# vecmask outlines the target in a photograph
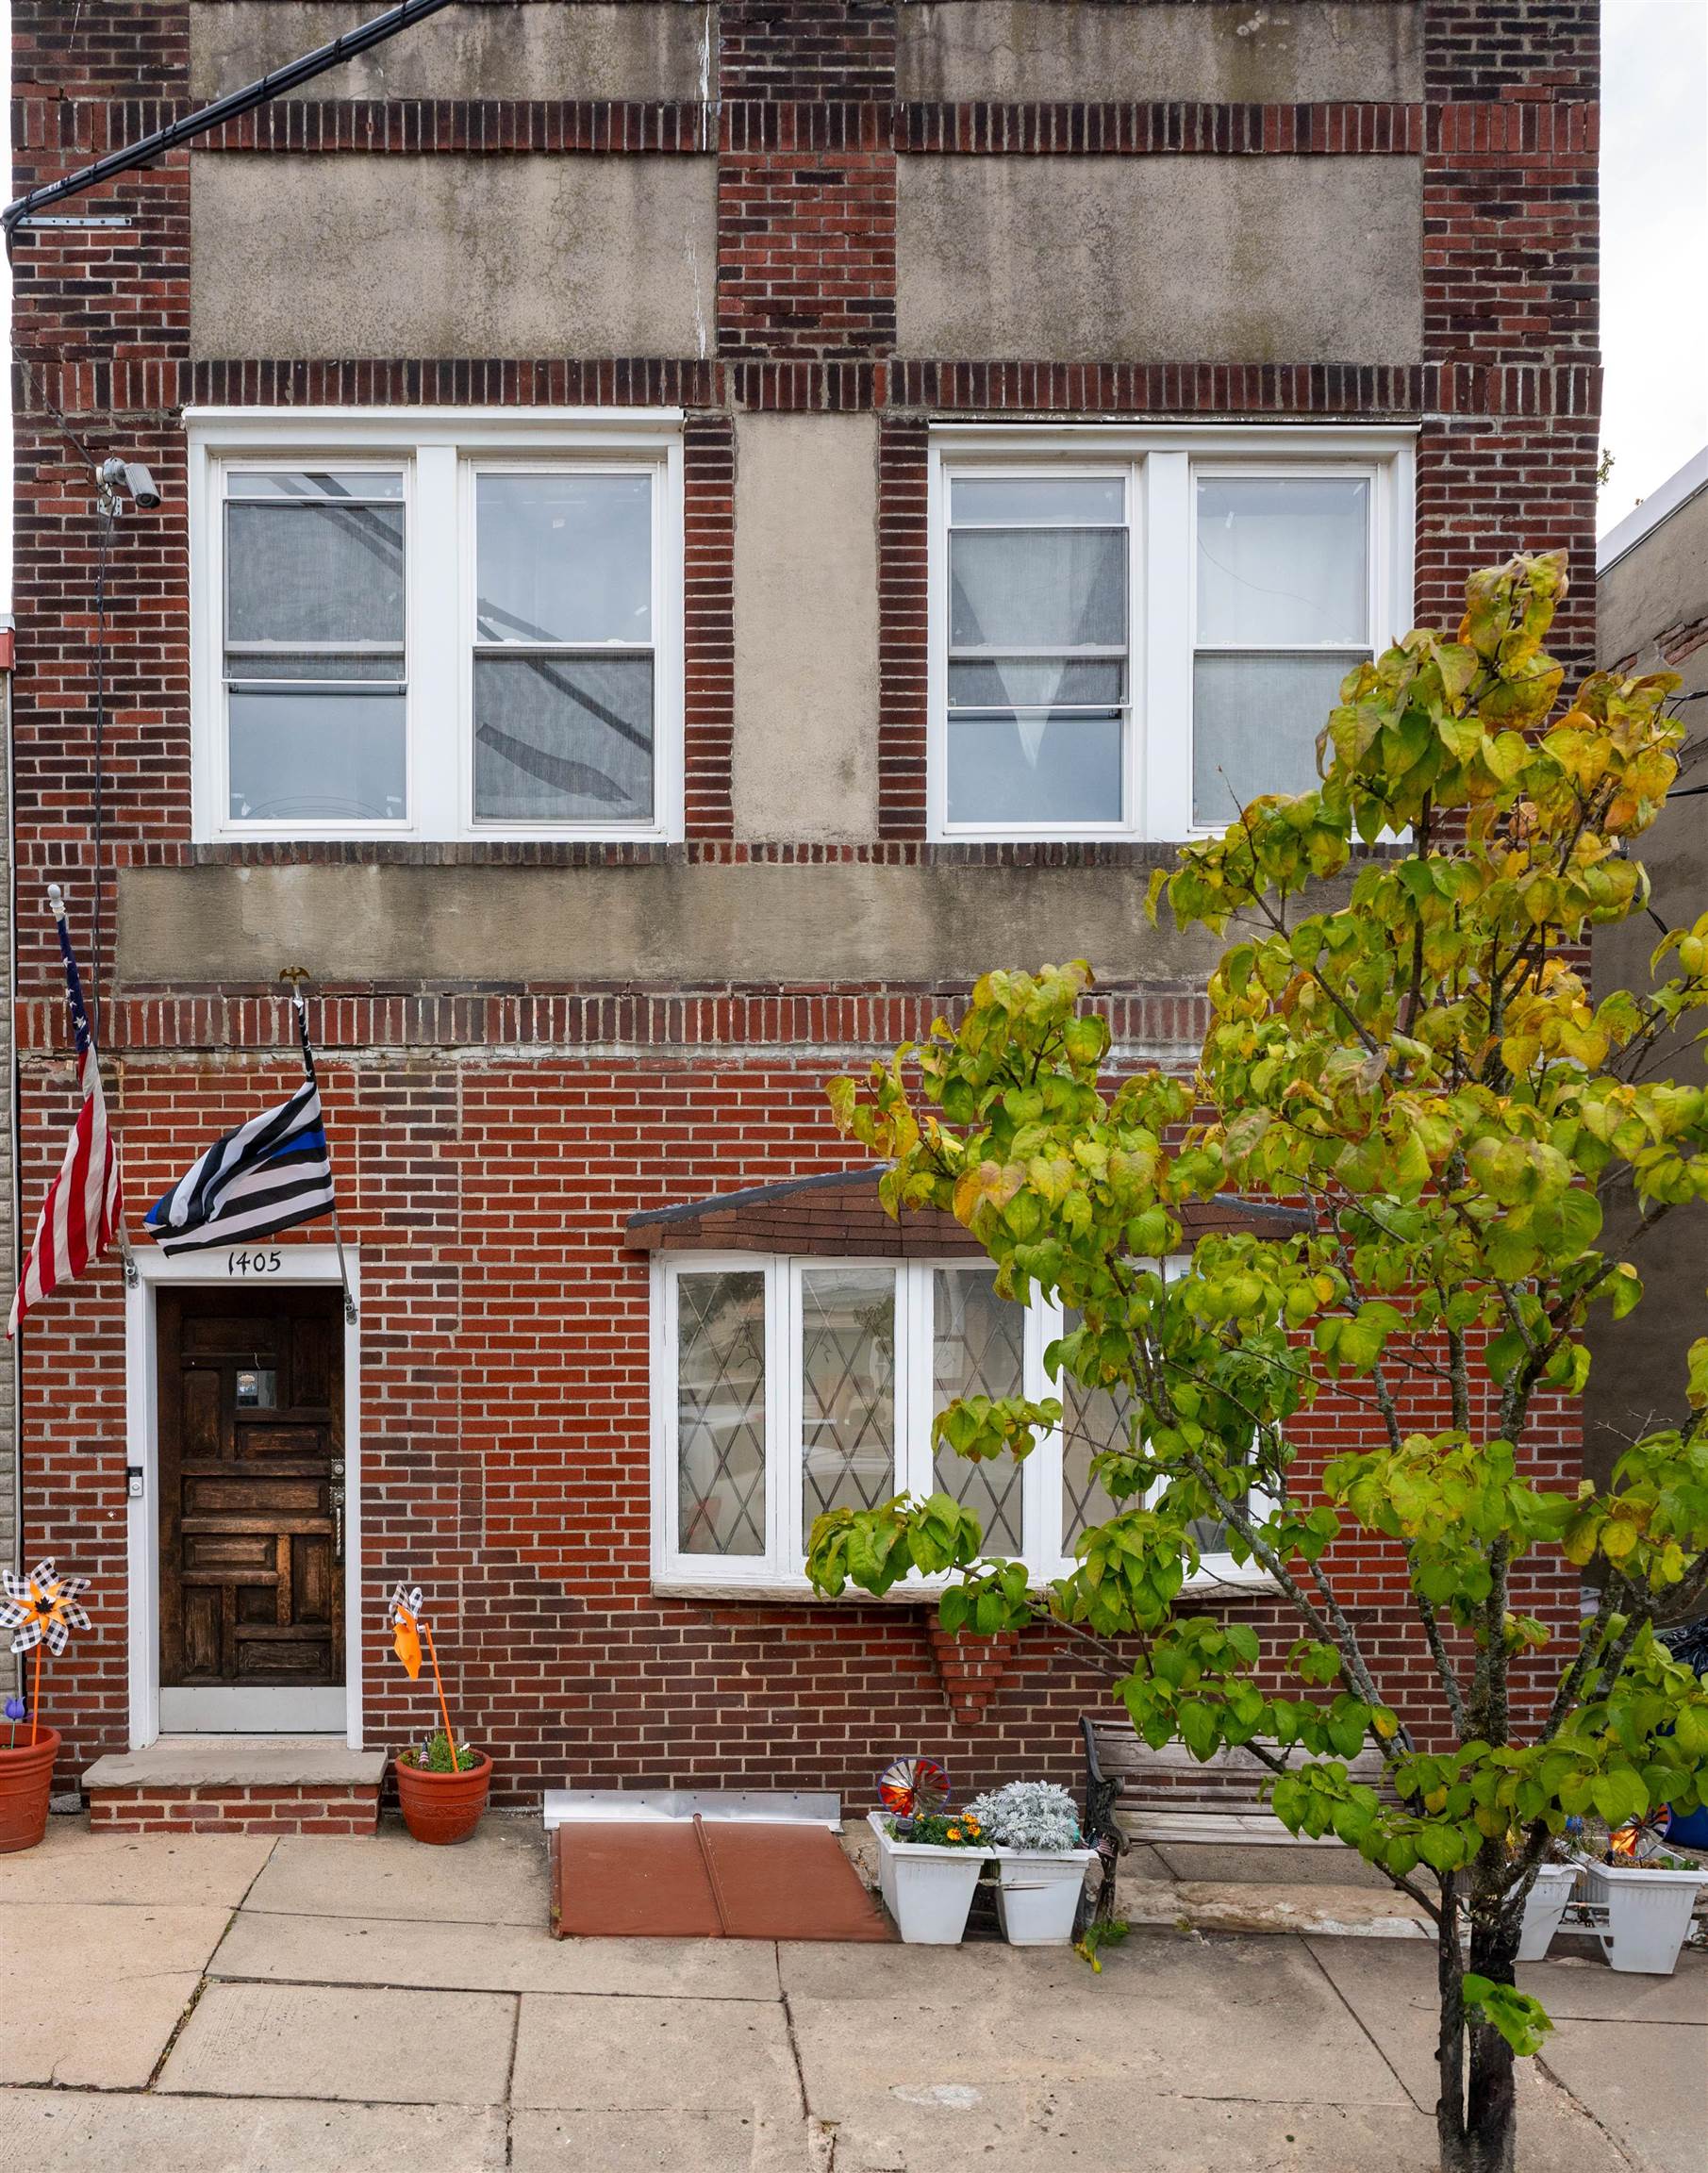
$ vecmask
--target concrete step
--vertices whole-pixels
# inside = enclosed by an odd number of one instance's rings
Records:
[[[337,1736],[164,1736],[144,1750],[102,1757],[82,1777],[93,1831],[371,1835],[375,1832],[387,1755],[384,1751],[355,1751]]]

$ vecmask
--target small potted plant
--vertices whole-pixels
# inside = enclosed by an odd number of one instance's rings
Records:
[[[879,1790],[884,1811],[868,1814],[879,1846],[880,1891],[905,1944],[957,1944],[962,1938],[980,1871],[991,1851],[977,1817],[948,1811],[948,1776],[942,1767],[927,1758],[897,1759],[880,1779]]]
[[[44,1835],[51,1799],[53,1771],[62,1740],[58,1731],[41,1725],[40,1710],[41,1657],[43,1647],[57,1658],[64,1652],[72,1629],[88,1629],[91,1620],[76,1600],[89,1587],[89,1579],[58,1574],[52,1562],[42,1562],[25,1578],[0,1571],[0,1630],[11,1630],[10,1650],[14,1655],[33,1654],[30,1700],[11,1697],[5,1703],[6,1733],[0,1740],[0,1854],[34,1848]],[[20,1730],[27,1716],[27,1730]]]
[[[394,1650],[412,1681],[419,1678],[423,1636],[438,1696],[441,1726],[418,1747],[403,1750],[394,1760],[401,1809],[407,1830],[415,1839],[432,1845],[449,1845],[465,1840],[475,1831],[488,1801],[492,1770],[491,1757],[456,1741],[429,1624],[422,1612],[422,1590],[399,1583],[393,1593],[389,1609]]]
[[[1087,1866],[1095,1860],[1095,1851],[1084,1846],[1075,1801],[1066,1789],[1053,1783],[1018,1782],[972,1800],[966,1810],[994,1844],[999,1874],[998,1907],[1005,1936],[1012,1945],[1070,1943]]]
[[[1600,1862],[1585,1856],[1582,1861],[1587,1903],[1606,1912],[1606,1923],[1600,1934],[1606,1958],[1615,1971],[1671,1976],[1689,1928],[1698,1891],[1708,1884],[1708,1864],[1658,1847],[1654,1835],[1666,1822],[1665,1811],[1649,1819],[1635,1820],[1610,1834],[1607,1852]]]

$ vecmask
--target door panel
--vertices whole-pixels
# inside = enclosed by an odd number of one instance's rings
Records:
[[[344,1683],[343,1567],[342,1314],[337,1290],[247,1291],[220,1288],[162,1290],[158,1296],[161,1689],[267,1686],[337,1687]]]

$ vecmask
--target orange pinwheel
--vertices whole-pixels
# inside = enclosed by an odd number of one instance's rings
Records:
[[[412,1681],[418,1679],[422,1663],[422,1648],[420,1634],[420,1617],[423,1595],[420,1587],[406,1588],[400,1581],[391,1597],[390,1607],[393,1650]]]
[[[90,1628],[90,1617],[78,1602],[78,1596],[90,1587],[89,1578],[59,1575],[51,1561],[43,1561],[26,1577],[16,1577],[8,1570],[0,1573],[0,1631],[11,1630],[10,1650],[15,1654],[34,1653],[30,1712],[32,1746],[38,1735],[41,1654],[44,1646],[57,1659],[64,1653],[71,1630]]]
[[[438,1694],[447,1748],[452,1760],[452,1769],[456,1770],[456,1754],[447,1702],[434,1648],[431,1629],[423,1613],[423,1595],[421,1587],[407,1587],[401,1580],[394,1588],[389,1607],[394,1651],[412,1681],[418,1679],[423,1658],[422,1639],[424,1635],[426,1651]]]

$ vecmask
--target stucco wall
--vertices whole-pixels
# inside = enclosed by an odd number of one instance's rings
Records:
[[[877,424],[875,417],[750,413],[738,417],[735,556],[735,728],[732,789],[736,835],[748,838],[871,839],[878,826]]]
[[[1683,1352],[1708,1326],[1708,1211],[1700,1204],[1675,1208],[1647,1235],[1637,1238],[1628,1192],[1611,1201],[1602,1245],[1628,1254],[1645,1281],[1643,1304],[1619,1324],[1596,1315],[1591,1327],[1592,1371],[1585,1398],[1585,1468],[1605,1474],[1628,1436],[1650,1425],[1678,1423],[1685,1417]],[[1633,659],[1633,669],[1678,671],[1683,693],[1708,694],[1708,489],[1702,489],[1609,569],[1598,584],[1600,660],[1609,666]],[[1707,791],[1673,800],[1636,849],[1652,881],[1652,910],[1669,929],[1708,912],[1708,795]],[[1597,991],[1650,987],[1650,956],[1661,932],[1645,914],[1595,937],[1594,965]],[[1680,785],[1708,788],[1708,698],[1680,705],[1688,725]],[[1666,1039],[1656,1073],[1700,1085],[1708,1073],[1698,1025]]]
[[[712,8],[690,0],[638,0],[628,5],[565,4],[565,0],[533,0],[533,4],[455,7],[319,78],[292,95],[309,98],[446,98],[684,100],[701,96]],[[381,8],[352,8],[345,0],[192,0],[191,10],[191,89],[197,99],[222,95],[347,31]]]
[[[1283,7],[1236,4],[1125,7],[1059,0],[937,0],[937,4],[904,6],[898,10],[899,94],[917,100],[1198,100],[1236,103],[1414,99],[1422,96],[1421,9],[1414,6],[1307,4]]]
[[[308,156],[288,159],[223,152],[194,157],[191,165],[191,341],[197,357],[506,357],[704,354],[709,342],[716,265],[714,159],[695,157],[599,158]]]
[[[899,161],[899,346],[904,353],[955,358],[1168,360],[1206,355],[1229,361],[1407,362],[1421,354],[1421,189],[1419,166],[1409,158],[1004,158],[913,157]]]
[[[1200,933],[1150,927],[1143,912],[1149,867],[1032,868],[755,863],[579,868],[375,865],[124,869],[120,875],[119,972],[123,984],[272,983],[278,970],[280,929],[290,930],[290,955],[322,982],[645,982],[689,987],[724,983],[813,985],[828,982],[963,985],[996,964],[1031,967],[1085,954],[1106,983],[1202,981],[1222,946]]]

